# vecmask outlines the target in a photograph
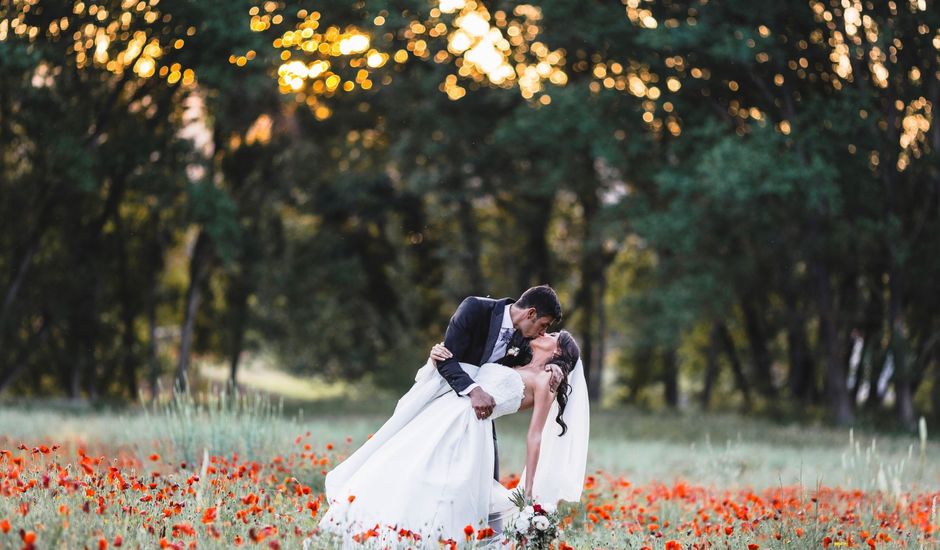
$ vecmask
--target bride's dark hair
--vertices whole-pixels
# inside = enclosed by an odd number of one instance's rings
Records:
[[[556,398],[558,405],[558,414],[555,421],[561,426],[562,430],[559,437],[565,434],[567,430],[567,426],[562,417],[568,400],[568,395],[570,392],[570,387],[567,380],[567,375],[570,374],[575,367],[580,357],[580,350],[578,345],[570,333],[564,330],[559,333],[557,341],[557,349],[558,355],[552,358],[549,362],[558,365],[562,370],[565,375],[557,389]]]

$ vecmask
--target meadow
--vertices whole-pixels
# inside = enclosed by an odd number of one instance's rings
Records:
[[[315,548],[333,548],[338,541],[315,535],[316,519],[326,505],[321,497],[323,473],[377,429],[394,406],[394,398],[329,397],[313,402],[282,401],[260,393],[235,395],[218,390],[198,399],[181,394],[157,404],[113,410],[79,407],[57,402],[7,402],[0,410],[0,548],[159,548],[299,547],[302,539],[312,534]],[[878,434],[777,422],[728,414],[654,413],[625,408],[606,408],[593,411],[588,474],[582,503],[564,506],[564,532],[557,548],[809,548],[822,547],[933,548],[940,525],[940,446],[929,438]],[[526,416],[498,421],[503,482],[512,486],[521,467]],[[469,532],[465,541],[443,541],[444,547],[476,547],[475,532]],[[401,530],[401,547],[416,546],[409,532]],[[365,548],[379,531],[359,534]]]

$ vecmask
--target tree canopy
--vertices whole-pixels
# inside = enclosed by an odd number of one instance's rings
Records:
[[[940,12],[931,0],[775,2],[640,0],[618,2],[458,0],[334,1],[12,0],[0,9],[0,390],[29,394],[134,397],[167,375],[185,383],[193,353],[227,358],[234,379],[244,352],[267,352],[285,370],[403,387],[466,294],[517,295],[531,284],[552,283],[562,296],[566,326],[580,341],[592,397],[671,406],[731,406],[764,411],[819,411],[835,422],[851,424],[859,413],[892,409],[901,427],[912,428],[918,415],[940,415],[940,130],[933,116],[940,97]]]

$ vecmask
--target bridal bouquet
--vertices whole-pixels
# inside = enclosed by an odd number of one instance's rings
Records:
[[[505,529],[504,534],[508,539],[513,541],[516,549],[523,550],[548,550],[551,544],[560,534],[558,513],[553,507],[549,510],[547,506],[540,505],[527,496],[522,489],[517,489],[512,495],[511,500],[518,510],[517,516],[511,519]]]

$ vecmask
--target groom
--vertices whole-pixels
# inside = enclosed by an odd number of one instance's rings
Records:
[[[561,307],[556,293],[548,284],[527,289],[518,300],[469,297],[462,302],[450,320],[445,336],[444,345],[450,356],[437,362],[437,370],[458,395],[469,397],[478,418],[485,419],[491,415],[495,404],[493,397],[473,381],[458,363],[462,362],[478,365],[489,363],[498,363],[511,367],[527,364],[531,359],[529,340],[543,335],[548,327],[562,317]],[[555,387],[562,377],[561,372],[553,373],[552,383]],[[498,457],[493,475],[498,479]],[[494,448],[496,445],[496,438],[494,429]]]

